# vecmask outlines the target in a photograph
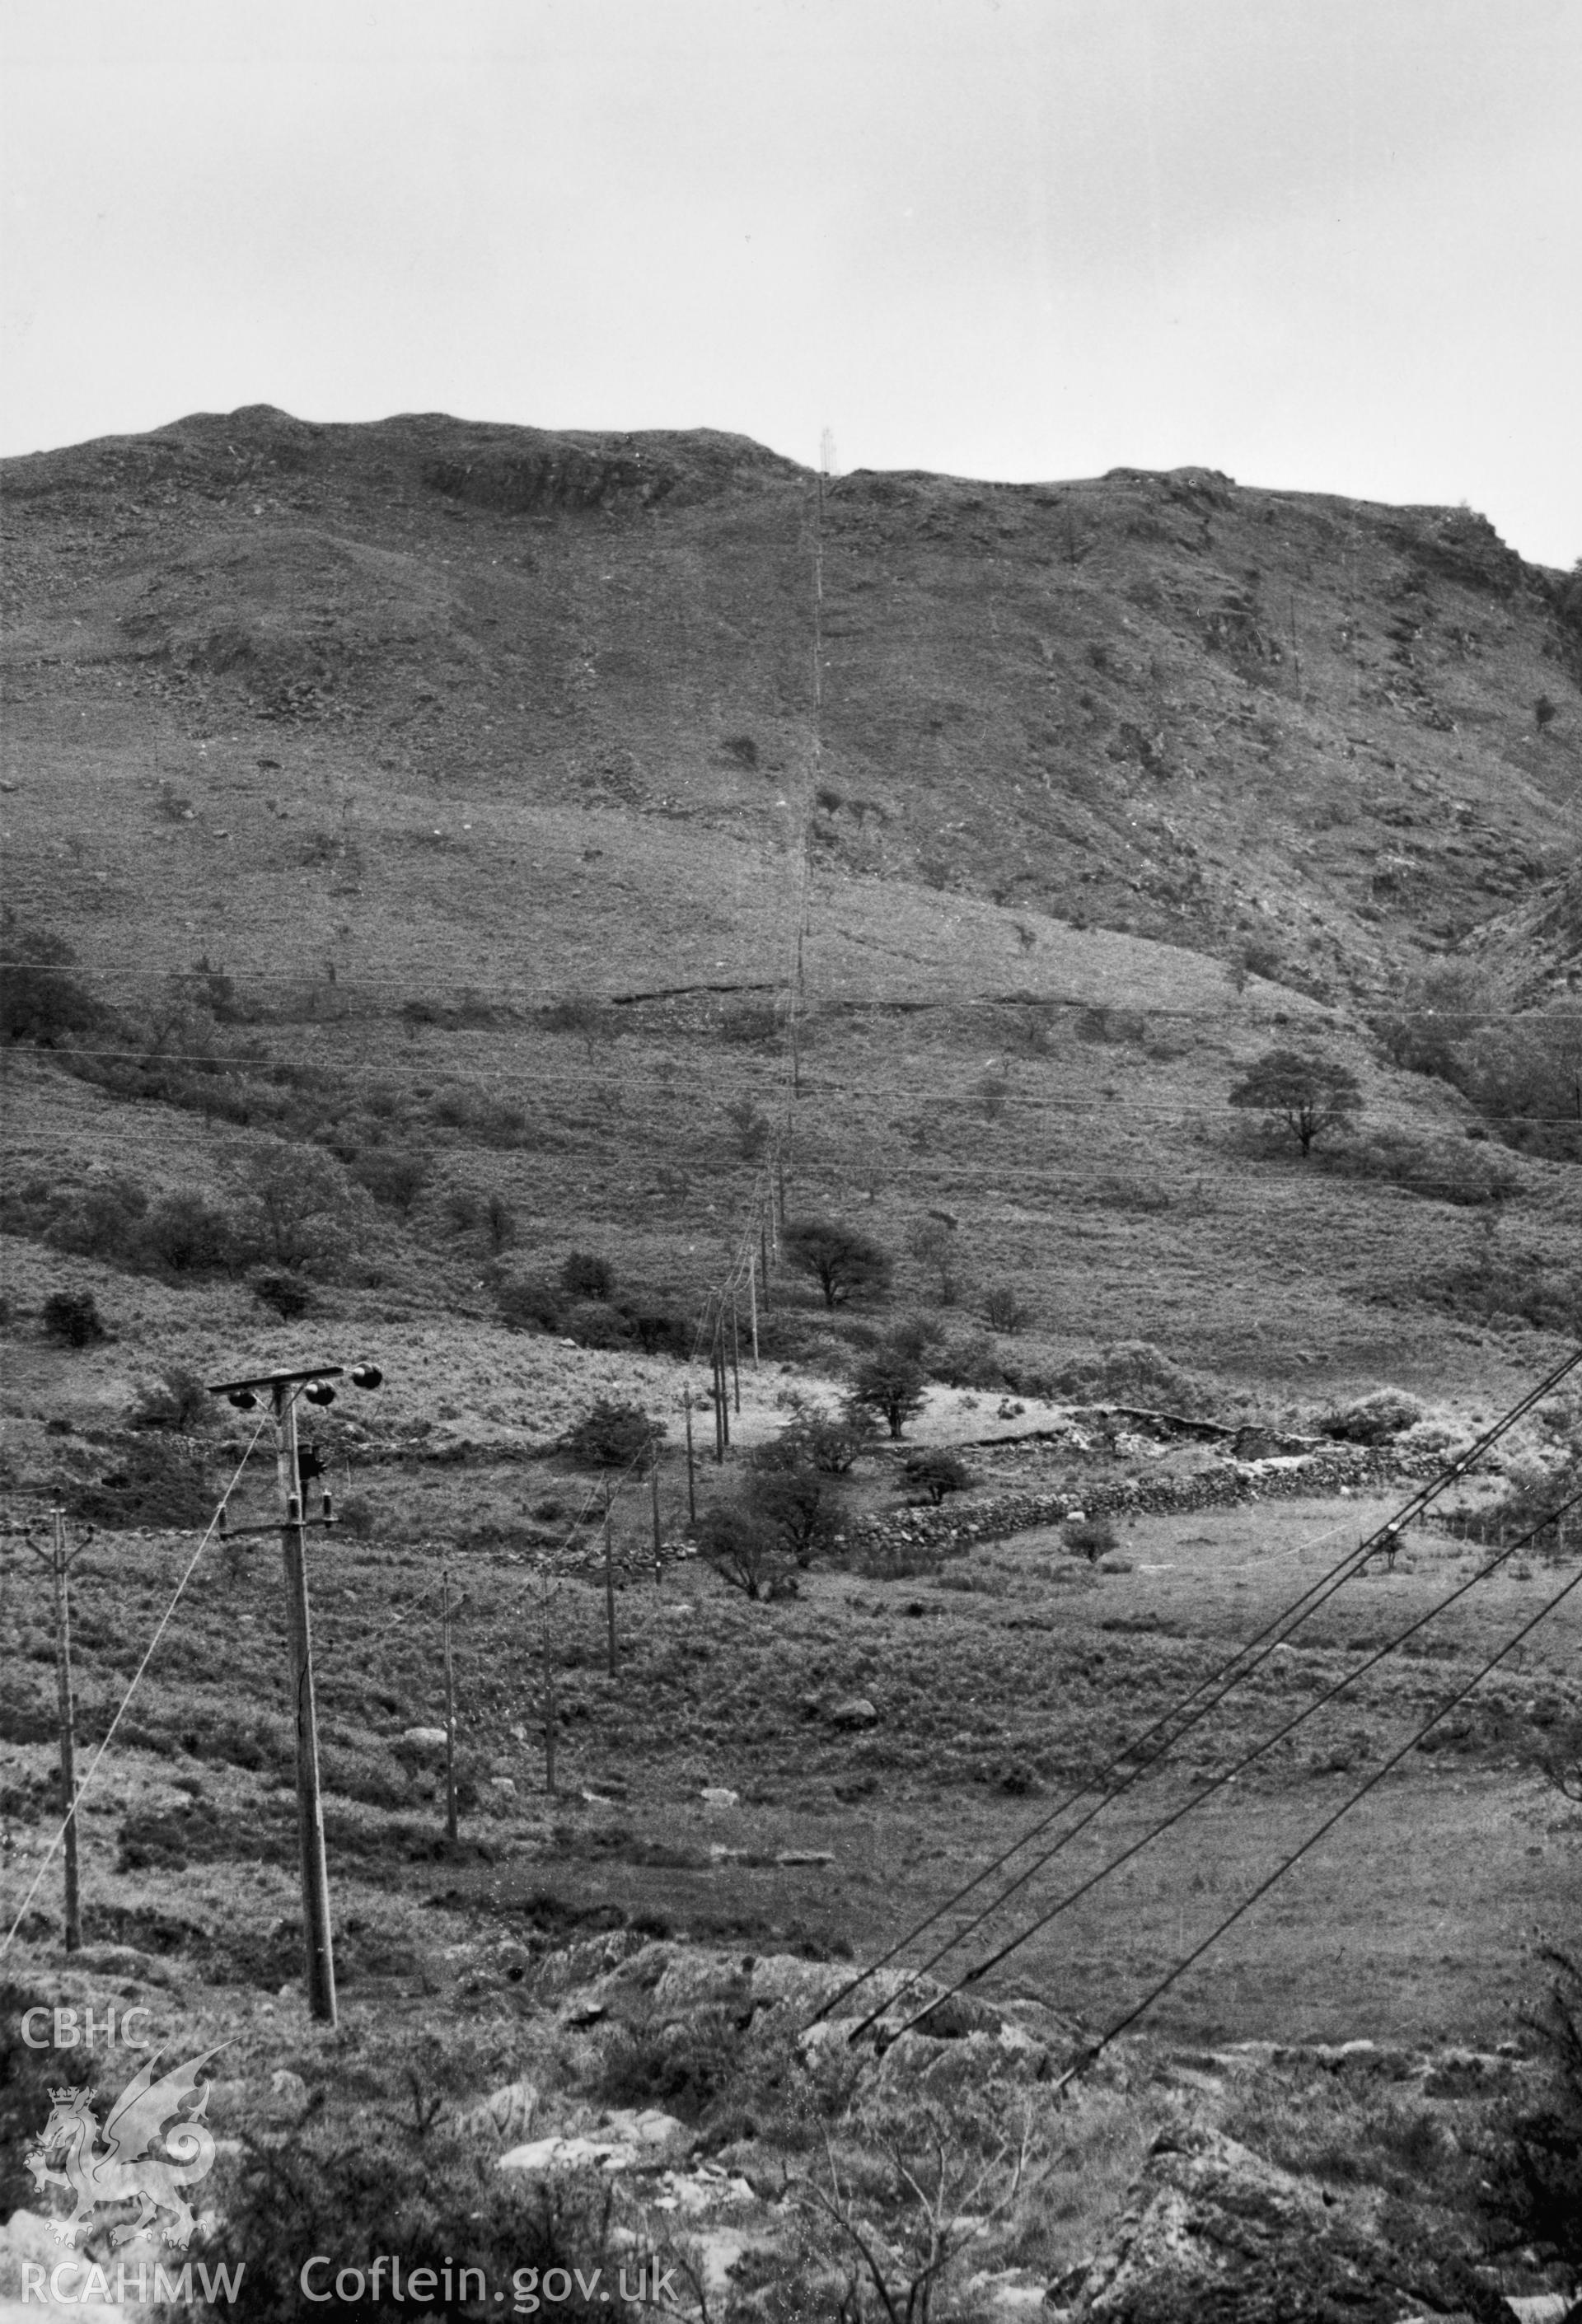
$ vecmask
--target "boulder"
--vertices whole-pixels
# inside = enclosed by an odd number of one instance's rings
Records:
[[[727,1810],[736,1808],[740,1803],[739,1793],[721,1784],[703,1787],[700,1796],[706,1806],[711,1810]]]
[[[865,1697],[857,1696],[845,1700],[832,1708],[828,1714],[830,1723],[849,1729],[870,1729],[878,1723],[879,1714],[874,1705]]]

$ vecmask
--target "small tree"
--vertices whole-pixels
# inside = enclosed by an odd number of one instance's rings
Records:
[[[801,1566],[810,1563],[814,1554],[828,1545],[839,1526],[837,1491],[828,1472],[819,1469],[808,1459],[795,1432],[791,1431],[753,1450],[749,1454],[745,1500],[752,1512],[777,1528],[783,1544]]]
[[[958,1231],[944,1220],[931,1214],[914,1222],[908,1233],[907,1245],[910,1255],[930,1274],[937,1297],[942,1306],[955,1304],[960,1291]]]
[[[602,1398],[561,1437],[560,1447],[578,1466],[604,1469],[623,1468],[636,1464],[645,1469],[656,1454],[658,1444],[668,1433],[665,1424],[651,1417],[634,1403]]]
[[[259,1238],[267,1259],[283,1269],[298,1271],[346,1248],[353,1240],[350,1190],[343,1170],[316,1146],[301,1146],[261,1150],[254,1157],[250,1171],[250,1191],[257,1206]]]
[[[901,1439],[905,1421],[922,1407],[927,1378],[921,1365],[912,1357],[892,1346],[882,1346],[861,1359],[855,1370],[849,1400],[852,1406],[876,1411],[885,1420],[892,1441]]]
[[[763,1156],[771,1135],[771,1123],[751,1098],[745,1096],[734,1102],[727,1109],[727,1115],[733,1126],[737,1153],[745,1161],[756,1161]]]
[[[1231,1091],[1228,1101],[1231,1106],[1262,1111],[1271,1121],[1280,1122],[1299,1143],[1304,1159],[1321,1138],[1361,1111],[1361,1092],[1355,1077],[1344,1065],[1318,1054],[1277,1047],[1265,1053]]]
[[[962,1457],[951,1447],[922,1449],[908,1457],[902,1471],[908,1486],[923,1490],[932,1506],[939,1506],[948,1495],[965,1489],[971,1482],[971,1475]]]
[[[716,1503],[705,1515],[698,1526],[698,1553],[730,1586],[739,1589],[753,1601],[770,1594],[776,1581],[790,1569],[780,1527],[745,1500]]]
[[[1014,1335],[1023,1330],[1032,1319],[1032,1311],[1021,1298],[1013,1284],[1002,1281],[988,1287],[984,1294],[984,1313],[986,1321],[995,1331],[1009,1335]]]
[[[818,1279],[828,1310],[845,1303],[856,1293],[884,1290],[890,1279],[893,1262],[880,1244],[858,1231],[827,1220],[811,1219],[787,1224],[782,1244],[791,1265]]]
[[[582,1039],[590,1064],[594,1059],[599,1042],[614,1038],[615,1028],[612,1010],[591,997],[569,997],[550,1006],[543,1013],[542,1021],[549,1031],[572,1033]]]

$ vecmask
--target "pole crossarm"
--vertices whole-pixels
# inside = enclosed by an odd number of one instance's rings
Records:
[[[206,1384],[208,1393],[217,1395],[227,1395],[239,1390],[282,1388],[296,1384],[345,1376],[346,1367],[332,1362],[304,1369],[276,1370],[259,1375],[217,1383]]]

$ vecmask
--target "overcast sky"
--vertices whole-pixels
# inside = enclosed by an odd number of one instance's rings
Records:
[[[1582,553],[1582,0],[8,0],[5,19],[5,358],[0,450],[23,451],[262,401],[319,420],[426,409],[557,428],[712,427],[745,432],[811,464],[829,427],[837,464],[1041,479],[1198,462],[1251,483],[1479,507],[1528,558],[1568,566]]]

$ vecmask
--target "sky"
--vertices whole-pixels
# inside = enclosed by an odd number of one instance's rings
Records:
[[[716,428],[745,433],[811,465],[828,429],[836,464],[1031,480],[1205,464],[1247,484],[1479,508],[1528,558],[1568,567],[1582,554],[1582,0],[8,0],[1,32],[0,452],[23,452],[262,402],[322,421],[424,410],[557,429]]]

